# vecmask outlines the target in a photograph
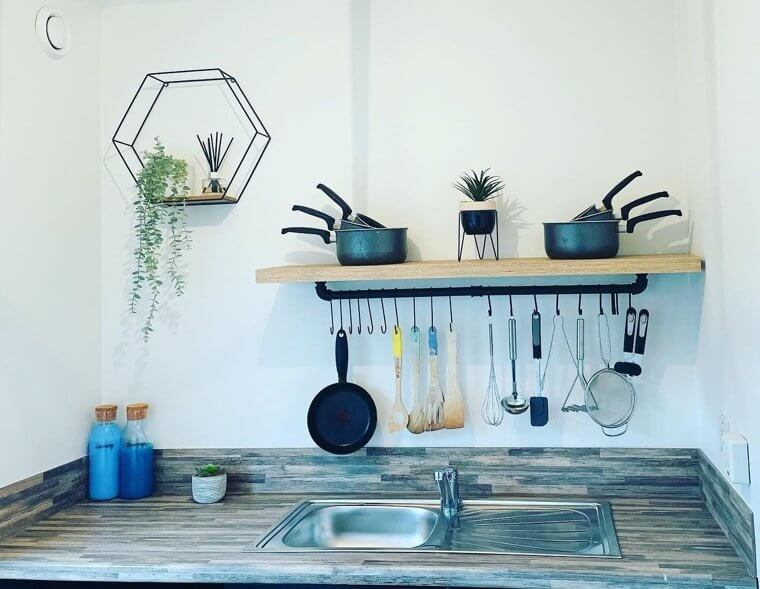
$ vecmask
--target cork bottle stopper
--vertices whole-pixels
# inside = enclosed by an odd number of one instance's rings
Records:
[[[100,405],[95,408],[96,418],[97,422],[106,422],[115,421],[117,416],[117,405],[113,404],[103,404],[105,405]]]
[[[147,418],[148,408],[148,403],[136,403],[128,405],[126,409],[127,413],[127,420],[143,420]]]

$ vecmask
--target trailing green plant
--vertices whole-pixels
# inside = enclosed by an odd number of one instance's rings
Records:
[[[495,197],[504,187],[504,181],[498,176],[487,174],[490,168],[481,171],[479,174],[473,170],[460,176],[460,181],[453,183],[452,185],[470,199],[477,202],[482,202]]]
[[[207,477],[211,477],[221,475],[225,473],[225,470],[222,466],[214,464],[209,464],[199,467],[195,467],[195,476],[204,478]]]
[[[155,144],[152,150],[143,152],[143,167],[137,175],[137,197],[133,204],[135,219],[134,227],[138,243],[134,251],[134,266],[129,307],[131,313],[136,313],[145,290],[149,298],[147,313],[141,330],[144,340],[148,341],[153,330],[153,322],[158,309],[164,274],[168,276],[170,284],[176,296],[181,296],[184,292],[186,280],[180,269],[180,263],[184,250],[190,249],[190,233],[186,226],[186,208],[183,200],[189,189],[186,185],[188,171],[187,162],[167,154],[159,138],[155,138]],[[168,251],[168,260],[164,269],[161,263],[165,246]],[[179,200],[181,204],[167,204],[167,200]]]

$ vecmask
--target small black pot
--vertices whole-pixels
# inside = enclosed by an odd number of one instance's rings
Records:
[[[465,234],[470,235],[487,235],[492,233],[495,227],[496,221],[496,210],[467,210],[465,211],[460,211],[460,221]]]

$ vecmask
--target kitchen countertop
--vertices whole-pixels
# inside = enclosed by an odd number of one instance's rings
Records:
[[[700,499],[611,499],[613,514],[623,559],[418,553],[290,553],[242,552],[303,497],[292,495],[228,496],[221,504],[202,506],[183,496],[160,496],[136,502],[80,503],[59,512],[0,542],[0,579],[30,579],[96,581],[141,581],[248,583],[319,583],[360,585],[438,585],[484,587],[537,588],[579,587],[612,588],[689,587],[756,588],[756,582]]]

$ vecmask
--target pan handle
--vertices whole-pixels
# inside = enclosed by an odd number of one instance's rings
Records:
[[[341,198],[337,193],[327,186],[321,183],[320,183],[315,187],[325,193],[328,197],[340,207],[342,211],[342,219],[347,220],[351,216],[352,210],[348,203]]]
[[[659,211],[648,213],[629,219],[626,224],[626,228],[625,232],[632,233],[636,225],[642,222],[658,219],[670,216],[682,216],[682,210],[662,210],[664,211]]]
[[[637,170],[626,177],[617,184],[603,197],[602,202],[604,209],[608,210],[612,208],[612,199],[636,178],[642,176],[642,172]]]
[[[330,232],[326,230],[319,229],[310,227],[287,227],[281,229],[281,234],[292,233],[304,234],[317,235],[321,237],[326,244],[331,244]]]
[[[349,352],[346,332],[341,328],[337,333],[335,347],[336,367],[339,383],[347,383],[348,356]]]
[[[329,231],[335,230],[335,218],[321,211],[302,205],[296,205],[298,204],[292,206],[292,210],[304,213],[323,220],[326,224]]]
[[[620,208],[622,220],[627,220],[632,209],[660,198],[665,198],[669,197],[669,193],[666,191],[661,191],[633,200]]]

